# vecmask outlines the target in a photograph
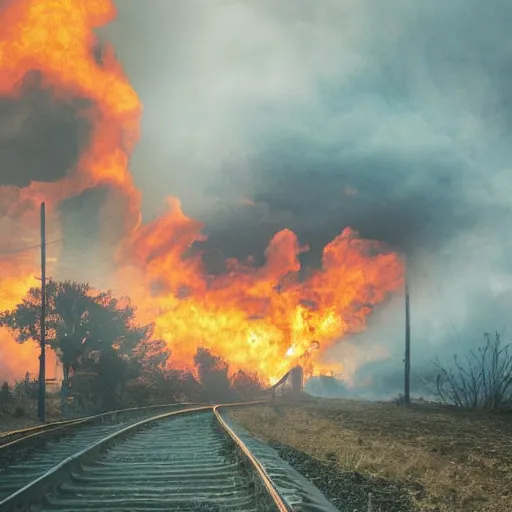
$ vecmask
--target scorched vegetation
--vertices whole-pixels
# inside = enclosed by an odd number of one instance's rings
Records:
[[[57,354],[63,368],[63,380],[58,397],[50,397],[50,404],[60,399],[62,414],[83,414],[138,405],[146,405],[179,401],[228,401],[252,398],[261,389],[257,377],[240,371],[231,375],[228,363],[204,348],[199,348],[194,359],[195,366],[189,370],[176,370],[172,364],[172,356],[165,341],[152,339],[152,325],[139,325],[135,319],[135,309],[128,298],[116,299],[110,291],[100,293],[83,283],[49,281],[47,288],[46,343]],[[0,313],[0,325],[9,328],[19,343],[40,343],[41,297],[40,288],[31,288],[23,299],[14,309]],[[29,412],[37,394],[33,388],[38,385],[28,378],[18,382],[13,390],[6,381],[0,394],[0,414],[23,416],[23,405]]]

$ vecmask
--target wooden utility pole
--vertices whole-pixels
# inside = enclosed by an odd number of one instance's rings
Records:
[[[405,287],[405,362],[404,396],[405,405],[407,406],[410,405],[410,308],[409,289],[407,280],[406,276]]]
[[[45,385],[45,356],[46,332],[45,328],[46,312],[46,237],[45,214],[45,204],[44,201],[41,205],[41,263],[41,319],[40,326],[41,330],[40,335],[40,356],[39,375],[38,398],[38,416],[41,422],[45,422],[45,396],[46,392]]]
[[[296,399],[300,397],[303,391],[303,378],[304,380],[303,374],[304,372],[302,366],[295,366],[290,372],[290,380],[292,395],[292,397]]]

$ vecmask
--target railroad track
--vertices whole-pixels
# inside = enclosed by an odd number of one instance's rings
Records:
[[[74,418],[72,419],[48,423],[32,427],[0,433],[0,447],[11,442],[31,435],[40,433],[45,431],[49,431],[55,428],[63,428],[68,425],[70,426],[84,421],[84,418]]]
[[[179,408],[200,405],[196,403],[175,403],[173,404],[167,404],[143,407],[137,407],[110,411],[90,416],[72,418],[21,429],[14,430],[0,433],[0,449],[5,445],[19,440],[37,436],[44,432],[48,432],[80,425],[90,424],[97,421],[104,421],[122,415],[130,415],[139,416],[167,408]]]
[[[218,406],[203,406],[180,411],[167,412],[126,425],[103,425],[104,432],[83,430],[93,437],[72,436],[0,470],[0,511],[26,510],[70,512],[75,511],[119,512],[168,511],[284,511],[291,510],[261,464],[222,417]]]

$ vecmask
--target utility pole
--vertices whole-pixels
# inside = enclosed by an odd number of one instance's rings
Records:
[[[404,396],[405,405],[408,406],[410,405],[410,305],[409,290],[408,281],[406,275],[405,284],[405,362]]]
[[[40,355],[38,397],[38,416],[41,422],[45,422],[45,395],[46,391],[45,386],[45,356],[46,332],[45,328],[46,312],[46,243],[45,208],[45,203],[42,201],[40,214],[41,224],[41,319],[40,326],[41,330],[40,337]]]

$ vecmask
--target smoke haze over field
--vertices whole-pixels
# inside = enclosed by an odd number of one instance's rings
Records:
[[[432,358],[432,350],[449,353],[470,342],[482,340],[482,332],[505,327],[512,307],[511,127],[512,117],[512,46],[507,35],[512,17],[512,3],[498,0],[490,6],[475,0],[427,3],[396,0],[390,2],[335,0],[286,2],[179,2],[153,1],[150,6],[136,0],[118,2],[119,18],[106,31],[144,104],[143,137],[131,165],[143,195],[146,215],[153,216],[164,195],[171,192],[182,198],[186,213],[205,221],[210,244],[229,256],[261,255],[266,242],[275,230],[288,226],[312,247],[305,257],[316,261],[322,246],[346,224],[360,230],[363,236],[388,241],[407,252],[410,266],[413,315],[413,354],[418,364]],[[336,358],[351,346],[361,361],[382,357],[374,347],[388,346],[399,364],[402,358],[403,307],[397,302],[373,319],[371,329],[348,344],[330,350]]]
[[[251,254],[260,263],[269,240],[279,229],[290,228],[312,249],[300,256],[305,264],[319,265],[322,248],[348,225],[365,237],[385,241],[407,255],[410,275],[414,364],[417,372],[437,353],[443,356],[482,339],[482,332],[506,328],[512,307],[512,174],[511,170],[512,76],[512,44],[508,35],[512,14],[512,4],[507,0],[495,0],[491,6],[475,0],[454,0],[448,3],[374,0],[217,1],[117,0],[118,19],[98,33],[111,43],[143,104],[142,137],[130,165],[143,199],[144,218],[154,219],[167,195],[180,197],[186,214],[205,223],[207,262],[211,271],[222,270],[224,256],[243,259]],[[34,162],[43,160],[44,181],[53,181],[63,175],[87,137],[88,126],[72,122],[66,103],[48,114],[42,101],[35,107],[26,98],[17,104],[0,102],[0,154],[26,170],[0,177],[0,184],[22,185],[34,176]],[[399,296],[373,314],[367,331],[329,349],[327,359],[349,361],[355,368],[388,358],[388,364],[371,366],[371,374],[400,372],[403,352],[403,304]],[[102,189],[82,193],[62,203],[64,238],[73,240],[71,251],[87,258],[87,247],[78,247],[79,240],[94,240],[100,228],[98,219],[85,213],[98,211]],[[61,155],[27,154],[27,140],[42,133],[72,135],[73,141]],[[13,136],[8,118],[31,127]],[[109,269],[100,265],[87,271],[107,274]],[[9,144],[16,135],[16,152]],[[49,122],[39,128],[45,114]]]

